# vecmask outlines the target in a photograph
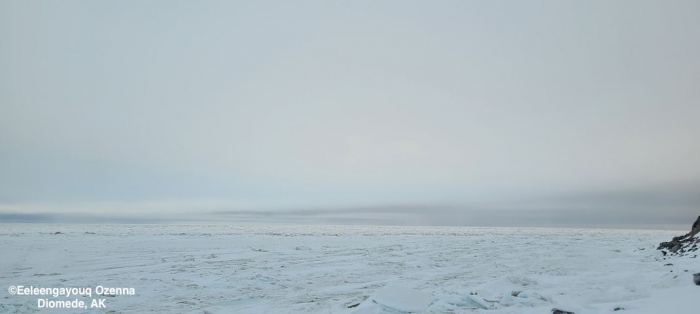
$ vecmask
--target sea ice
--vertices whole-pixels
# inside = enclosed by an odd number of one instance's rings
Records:
[[[411,311],[429,313],[533,314],[550,313],[553,308],[572,310],[577,314],[606,314],[621,306],[620,314],[698,314],[697,299],[700,289],[693,281],[693,274],[700,272],[697,258],[663,256],[656,248],[658,243],[677,235],[679,231],[506,228],[337,226],[133,225],[3,224],[0,233],[0,281],[8,284],[41,287],[92,287],[99,285],[136,288],[136,295],[109,298],[107,306],[112,311],[127,313],[274,313],[393,314]],[[0,312],[23,314],[53,311],[37,309],[37,296],[13,296],[0,294]],[[90,309],[74,313],[94,314]]]
[[[411,313],[419,313],[425,311],[434,300],[433,296],[427,293],[395,284],[390,284],[377,291],[373,296],[372,300],[377,303],[382,305],[399,311]]]

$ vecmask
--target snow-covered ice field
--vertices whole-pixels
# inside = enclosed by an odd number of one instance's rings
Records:
[[[663,259],[656,246],[682,231],[428,227],[161,225],[89,225],[1,224],[0,229],[0,279],[3,291],[0,298],[0,313],[275,313],[396,313],[423,308],[426,313],[550,313],[553,308],[583,313],[611,313],[616,308],[624,308],[624,313],[700,313],[700,288],[692,283],[692,274],[700,271],[700,260],[692,258]],[[37,309],[37,296],[12,296],[7,289],[12,285],[43,287],[134,287],[136,296],[122,295],[106,298],[107,309],[69,310]]]

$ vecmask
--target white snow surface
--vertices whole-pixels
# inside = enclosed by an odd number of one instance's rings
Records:
[[[700,258],[672,258],[664,260],[655,246],[684,231],[503,228],[337,226],[128,225],[0,224],[0,313],[329,313],[340,314],[420,312],[429,313],[551,313],[552,308],[585,313],[612,313],[615,308],[625,308],[620,313],[700,313],[700,287],[693,284],[692,274],[700,271]],[[134,287],[136,296],[120,295],[106,299],[107,309],[67,310],[37,309],[37,296],[10,295],[7,288],[12,285],[43,287]],[[71,300],[75,298],[50,298],[54,300]]]

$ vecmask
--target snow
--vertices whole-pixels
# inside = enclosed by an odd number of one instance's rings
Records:
[[[172,225],[92,225],[2,224],[0,230],[0,280],[3,285],[0,297],[0,313],[36,313],[37,296],[12,296],[6,291],[9,285],[48,287],[134,287],[136,296],[121,295],[107,298],[107,310],[117,313],[323,313],[346,314],[419,312],[430,313],[548,313],[555,307],[580,314],[612,313],[615,308],[624,308],[623,313],[698,313],[697,297],[700,287],[693,284],[693,274],[700,272],[700,262],[694,258],[664,258],[655,247],[683,231],[495,228],[425,227]],[[106,312],[88,309],[78,313]],[[40,313],[52,313],[47,308]]]

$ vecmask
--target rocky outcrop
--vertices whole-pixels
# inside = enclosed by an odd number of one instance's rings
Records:
[[[700,231],[700,227],[695,226],[697,227],[685,235],[674,237],[670,242],[662,242],[656,250],[661,250],[664,256],[687,256],[692,258],[697,257],[698,253],[698,246],[700,243],[700,238],[697,237],[697,235]]]

